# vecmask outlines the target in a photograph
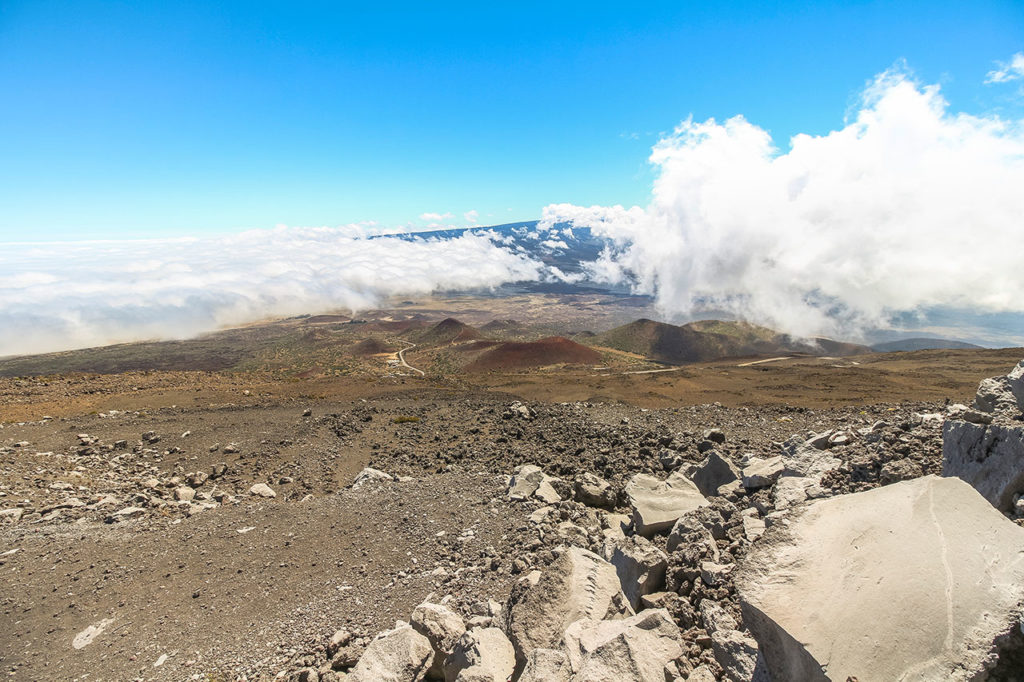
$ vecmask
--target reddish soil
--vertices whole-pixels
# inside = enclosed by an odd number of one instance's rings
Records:
[[[465,368],[469,371],[485,371],[507,369],[518,369],[563,364],[600,364],[602,355],[592,349],[564,337],[549,337],[533,342],[510,342],[502,343],[490,350],[486,351]]]

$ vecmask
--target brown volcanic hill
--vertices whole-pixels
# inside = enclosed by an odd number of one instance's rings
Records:
[[[531,342],[508,342],[498,343],[483,352],[464,368],[468,371],[480,371],[529,368],[559,364],[599,364],[602,360],[601,355],[592,349],[564,337],[554,336]]]
[[[447,318],[433,326],[416,335],[416,341],[423,345],[439,345],[480,339],[484,337],[480,331],[454,318]]]
[[[353,355],[362,356],[369,356],[396,352],[398,348],[375,337],[370,337],[352,345],[349,350]]]
[[[642,319],[597,335],[594,339],[595,344],[635,353],[666,364],[680,364],[714,360],[722,358],[785,353],[797,353],[815,355],[850,355],[871,352],[868,347],[824,339],[801,340],[758,325],[735,321],[703,320],[680,326]]]
[[[641,319],[594,336],[594,343],[641,355],[654,360],[670,364],[679,364],[709,360],[734,355],[743,355],[744,344],[736,338],[722,334],[705,332],[646,319]]]

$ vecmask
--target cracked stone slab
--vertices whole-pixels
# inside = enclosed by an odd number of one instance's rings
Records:
[[[745,623],[756,638],[773,680],[844,680],[853,676],[860,682],[891,680],[984,680],[985,670],[996,661],[998,647],[1019,627],[1024,596],[1024,530],[1001,515],[969,485],[959,479],[928,476],[864,492],[818,501],[800,508],[776,522],[747,555],[735,579]]]

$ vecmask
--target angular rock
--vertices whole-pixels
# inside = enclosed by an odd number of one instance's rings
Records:
[[[346,678],[346,682],[418,682],[424,678],[433,658],[433,651],[428,639],[407,625],[401,625],[394,629],[384,632],[371,642]]]
[[[559,650],[539,648],[532,651],[527,655],[525,667],[518,682],[572,682],[572,672],[566,654]]]
[[[735,630],[719,630],[711,634],[712,644],[712,651],[716,660],[723,668],[725,679],[735,682],[748,682],[754,679],[758,656],[758,642],[745,633]]]
[[[776,509],[781,510],[800,504],[808,499],[808,488],[818,485],[818,481],[809,477],[797,476],[784,476],[779,478],[774,488]]]
[[[196,492],[194,489],[188,486],[179,486],[174,491],[174,500],[190,502],[195,498]]]
[[[257,483],[252,486],[249,491],[251,495],[267,498],[272,498],[276,497],[276,492],[267,485],[263,483]]]
[[[748,541],[752,542],[761,536],[766,531],[766,525],[764,521],[757,516],[756,512],[751,514],[745,514],[741,517],[744,533]]]
[[[815,478],[818,479],[827,472],[838,468],[841,464],[841,460],[823,451],[811,443],[813,439],[806,441],[794,436],[786,441],[782,447],[782,453],[785,475]],[[848,437],[844,432],[835,432],[829,431],[828,447],[846,444]]]
[[[639,610],[642,596],[663,590],[665,583],[665,574],[667,566],[667,555],[642,536],[635,536],[617,543],[609,561],[615,568],[623,592],[634,611]]]
[[[383,483],[390,482],[394,480],[392,476],[382,471],[370,467],[366,467],[357,474],[352,484],[352,488],[358,488],[370,483]]]
[[[997,509],[1004,512],[1010,511],[1014,501],[1014,496],[1024,492],[1024,427],[984,426],[961,421],[947,420],[943,426],[943,476],[960,478],[972,486]]]
[[[434,659],[427,676],[434,678],[439,678],[443,676],[443,667],[446,660],[454,649],[456,643],[466,630],[465,624],[460,616],[443,605],[428,603],[422,603],[415,608],[412,614],[410,624],[412,628],[427,638],[434,652]]]
[[[554,504],[562,499],[550,484],[554,479],[544,474],[540,468],[534,465],[521,465],[509,480],[508,489],[508,498],[515,501],[521,501],[536,497],[548,504]]]
[[[615,567],[592,552],[574,547],[566,549],[543,572],[531,579],[522,580],[515,586],[501,615],[502,628],[513,644],[520,667],[525,664],[527,653],[538,648],[557,648],[562,644],[564,631],[571,623],[583,619],[601,620],[632,615],[632,610],[621,591]]]
[[[849,675],[861,680],[980,680],[1003,638],[1019,626],[1024,595],[1024,530],[1003,517],[971,487],[959,479],[928,476],[859,493],[822,500],[794,510],[784,522],[774,524],[747,555],[734,581],[740,598],[744,623],[757,639],[769,673],[774,680],[845,680]]]
[[[747,489],[755,489],[769,487],[778,479],[786,467],[781,456],[777,456],[767,459],[754,458],[742,471],[742,485]]]
[[[575,482],[575,500],[586,505],[599,508],[612,508],[615,504],[615,491],[607,481],[589,472],[584,474]]]
[[[693,483],[680,472],[674,472],[664,482],[647,474],[637,474],[627,484],[625,490],[633,510],[633,523],[635,532],[649,538],[657,533],[670,530],[677,520],[686,513],[708,504],[708,502]]]
[[[739,474],[734,465],[716,452],[712,450],[708,454],[704,461],[695,468],[691,474],[691,479],[703,496],[708,497],[717,495],[720,487],[739,479]]]
[[[575,680],[586,681],[613,680],[617,682],[665,682],[665,665],[684,654],[679,628],[665,609],[645,611],[628,619],[612,621],[581,620],[570,625],[565,631],[566,651]]]
[[[506,682],[513,675],[516,665],[516,657],[514,649],[510,641],[499,628],[477,628],[465,633],[457,642],[452,653],[447,659],[444,665],[444,678],[446,682]]]
[[[739,626],[735,619],[718,603],[710,599],[703,599],[700,604],[699,610],[703,624],[708,633],[713,635],[716,632],[720,631],[737,630]]]

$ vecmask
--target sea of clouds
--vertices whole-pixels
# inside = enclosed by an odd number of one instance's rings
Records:
[[[872,80],[845,126],[824,136],[796,135],[782,151],[767,131],[740,116],[721,122],[687,120],[656,144],[649,159],[658,172],[647,207],[546,206],[536,239],[551,249],[563,248],[564,223],[588,227],[609,242],[601,257],[582,267],[590,280],[630,285],[636,292],[653,295],[667,319],[682,319],[713,310],[803,336],[851,337],[942,308],[980,316],[1024,312],[1024,121],[952,113],[937,86],[922,86],[902,71],[889,71]],[[179,338],[265,318],[340,309],[365,310],[390,297],[493,287],[509,282],[567,277],[493,231],[449,239],[405,239],[356,226],[337,228],[279,228],[208,238],[0,244],[0,356],[61,350],[135,340]]]
[[[921,86],[901,70],[881,74],[866,87],[858,109],[843,128],[822,136],[795,135],[787,151],[780,151],[767,131],[739,116],[720,122],[687,120],[656,145],[649,159],[658,172],[647,208],[556,205],[545,207],[541,228],[565,221],[590,228],[612,241],[599,260],[588,266],[593,279],[630,283],[637,292],[653,294],[667,317],[690,317],[704,310],[716,310],[802,336],[861,337],[863,332],[939,309],[959,309],[974,314],[1024,312],[1024,121],[951,113],[937,86]],[[1024,343],[1024,329],[1018,329],[1017,340]]]
[[[35,353],[139,340],[188,338],[207,331],[262,319],[338,309],[366,310],[390,296],[427,294],[434,291],[493,287],[509,281],[532,280],[541,277],[541,264],[501,246],[485,236],[468,234],[456,239],[401,239],[390,235],[371,238],[355,234],[352,228],[279,228],[216,238],[78,242],[3,245],[5,266],[0,282],[0,355]]]

